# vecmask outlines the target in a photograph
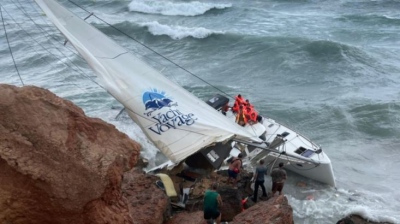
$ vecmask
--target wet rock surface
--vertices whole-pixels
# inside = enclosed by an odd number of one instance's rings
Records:
[[[394,223],[384,222],[378,222],[370,221],[358,215],[354,214],[348,216],[343,218],[336,223],[337,224],[392,224]]]

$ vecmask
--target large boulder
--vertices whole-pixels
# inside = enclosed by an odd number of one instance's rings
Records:
[[[293,218],[293,212],[292,208],[288,203],[286,196],[279,196],[273,197],[266,201],[261,201],[252,206],[248,209],[236,216],[235,216],[234,220],[229,224],[267,224],[271,223],[278,224],[290,224],[294,223]]]
[[[355,214],[351,214],[344,218],[343,218],[336,223],[337,224],[392,224],[389,222],[377,222],[371,221],[362,217],[362,216]]]
[[[159,224],[170,218],[171,214],[171,208],[169,203],[170,201],[166,194],[162,190],[157,187],[155,183],[159,178],[155,176],[147,175],[142,172],[140,168],[134,168],[133,170],[124,174],[122,185],[122,192],[123,196],[127,199],[129,203],[130,213],[136,223],[147,224]]]
[[[144,174],[137,173],[132,176],[128,173],[137,161],[140,151],[140,145],[133,141],[125,134],[120,132],[113,126],[99,119],[86,117],[82,110],[69,101],[60,98],[48,91],[37,87],[29,86],[19,88],[11,85],[0,85],[0,223],[38,223],[42,224],[51,223],[152,223],[162,223],[162,217],[166,210],[167,201],[162,192],[151,185],[152,181],[145,182],[146,178]],[[153,203],[158,210],[148,214],[150,205],[146,206],[145,211],[140,210],[140,206],[136,206],[130,201],[138,191],[133,190],[135,180],[143,182],[148,190],[154,192],[150,199],[139,196],[139,200],[144,200],[149,204]],[[157,221],[153,222],[148,222],[149,218],[143,221],[143,215],[155,217]]]

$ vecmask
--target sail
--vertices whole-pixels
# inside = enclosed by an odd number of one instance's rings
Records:
[[[119,45],[94,27],[78,17],[53,0],[35,0],[53,23],[84,58],[99,78],[104,88],[126,108],[130,117],[138,124],[150,140],[173,162],[180,162],[195,152],[216,142],[222,142],[234,136],[255,141],[261,141],[253,134],[247,131],[178,85],[170,81],[157,71]]]

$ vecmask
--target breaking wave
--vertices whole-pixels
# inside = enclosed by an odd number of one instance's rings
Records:
[[[379,15],[372,14],[368,15],[347,15],[340,18],[338,19],[345,22],[349,21],[350,22],[366,25],[372,25],[374,26],[378,24],[381,26],[384,25],[391,25],[396,26],[400,25],[400,18],[392,16],[386,15]]]
[[[194,16],[201,15],[210,10],[215,9],[221,9],[230,8],[233,4],[227,4],[205,3],[195,1],[188,3],[177,3],[165,1],[139,0],[140,1],[134,0],[128,6],[130,11],[152,14],[159,14],[171,16]]]
[[[173,39],[182,39],[187,37],[191,37],[195,38],[202,39],[214,34],[223,34],[226,32],[220,31],[215,31],[211,30],[201,27],[197,27],[193,28],[178,26],[172,26],[161,24],[156,21],[152,21],[154,22],[147,22],[141,23],[139,24],[143,27],[147,27],[149,32],[156,36],[159,35],[167,35]]]

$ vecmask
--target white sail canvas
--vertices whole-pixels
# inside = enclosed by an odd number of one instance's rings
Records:
[[[106,90],[126,108],[130,117],[141,127],[150,140],[173,162],[179,162],[201,149],[214,143],[223,141],[235,136],[244,139],[256,141],[262,141],[214,109],[181,87],[170,81],[167,78],[119,45],[101,32],[63,7],[53,0],[36,0],[37,3],[55,25],[84,58],[98,76]]]

